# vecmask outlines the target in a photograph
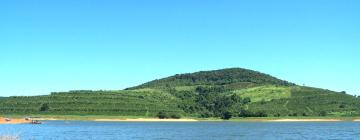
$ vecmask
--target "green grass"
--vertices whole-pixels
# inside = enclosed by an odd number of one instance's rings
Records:
[[[291,94],[291,87],[279,86],[269,85],[265,85],[267,86],[262,86],[250,88],[242,89],[233,91],[235,93],[243,98],[247,97],[251,98],[252,102],[269,101],[273,100],[274,99],[290,98]]]
[[[178,86],[174,88],[176,89],[174,90],[183,91],[191,91],[195,90],[197,86]]]

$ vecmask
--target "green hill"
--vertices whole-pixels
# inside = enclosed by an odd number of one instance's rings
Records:
[[[89,91],[85,90],[54,93],[43,96],[26,96],[0,98],[0,114],[9,115],[39,115],[43,114],[54,115],[106,115],[127,116],[150,117],[161,116],[177,118],[181,116],[188,117],[220,117],[225,118],[230,115],[234,117],[271,117],[294,116],[360,116],[360,99],[342,92],[341,93],[317,88],[299,86],[289,82],[281,80],[266,74],[250,70],[237,68],[210,71],[206,71],[184,74],[180,74],[162,79],[156,80],[134,87],[125,90],[111,91]]]

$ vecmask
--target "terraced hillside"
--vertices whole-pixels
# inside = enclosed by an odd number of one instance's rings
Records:
[[[109,115],[128,116],[151,117],[157,116],[160,114],[165,114],[176,117],[183,116],[190,117],[220,117],[225,118],[229,116],[238,117],[258,117],[303,116],[360,116],[360,99],[342,92],[337,92],[316,88],[299,86],[283,80],[278,79],[269,75],[251,70],[236,68],[211,71],[207,71],[185,74],[180,74],[166,78],[157,80],[124,90],[114,91],[74,91],[58,93],[54,93],[44,96],[16,97],[0,98],[0,114],[19,114],[23,115],[34,114],[84,115]]]
[[[354,96],[348,95],[344,93],[340,93],[327,90],[320,89],[307,87],[294,86],[290,88],[290,96],[273,99],[269,101],[265,101],[255,102],[250,105],[249,108],[254,111],[262,111],[273,116],[325,116],[329,115],[346,116],[359,116],[360,99]]]
[[[165,93],[134,91],[69,91],[71,92],[53,93],[51,95],[41,96],[17,97],[11,97],[0,100],[0,114],[47,114],[70,115],[110,115],[133,116],[155,116],[158,112],[163,111],[176,114],[183,114],[182,110],[177,109],[177,105],[178,99],[171,94]]]

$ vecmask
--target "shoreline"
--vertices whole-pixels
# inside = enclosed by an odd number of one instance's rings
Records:
[[[196,122],[200,120],[192,119],[166,119],[150,118],[138,118],[134,119],[96,119],[92,121],[101,122]]]
[[[148,118],[141,117],[137,118],[138,117],[128,117],[122,116],[124,117],[108,116],[41,116],[32,118],[33,120],[46,121],[66,120],[69,121],[83,121],[106,122],[347,122],[345,121],[352,122],[360,122],[360,118],[356,117],[339,117],[319,118],[315,117],[303,118],[270,118],[272,117],[266,118],[233,118],[229,120],[224,120],[217,118],[192,118],[170,119]],[[0,117],[0,124],[22,124],[31,123],[31,120],[26,120],[20,117],[15,117],[11,118],[11,121],[5,121],[5,117]]]
[[[18,119],[14,118],[16,119],[12,119],[8,121],[7,122],[6,118],[0,117],[0,124],[20,124],[31,123],[31,121],[23,119]]]
[[[278,119],[276,120],[268,120],[268,122],[338,122],[345,121],[347,120],[333,119]]]

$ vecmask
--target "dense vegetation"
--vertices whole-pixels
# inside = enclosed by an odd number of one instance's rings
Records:
[[[228,69],[177,75],[162,79],[149,82],[142,85],[124,90],[114,91],[89,91],[85,90],[53,93],[45,96],[15,97],[0,98],[0,114],[12,114],[25,115],[40,114],[63,115],[106,115],[129,116],[154,117],[165,118],[179,118],[183,116],[190,117],[216,117],[227,119],[234,117],[268,117],[297,116],[360,116],[360,99],[342,92],[341,93],[327,90],[300,86],[254,71],[243,69],[234,68]]]
[[[243,85],[260,84],[283,85],[295,85],[293,84],[276,78],[269,75],[254,71],[245,69],[237,68],[232,68],[228,69],[219,70],[211,71],[205,71],[193,73],[185,74],[179,74],[166,78],[149,82],[133,88],[128,89],[151,88],[173,87],[182,86],[206,85],[230,85],[234,84]]]

